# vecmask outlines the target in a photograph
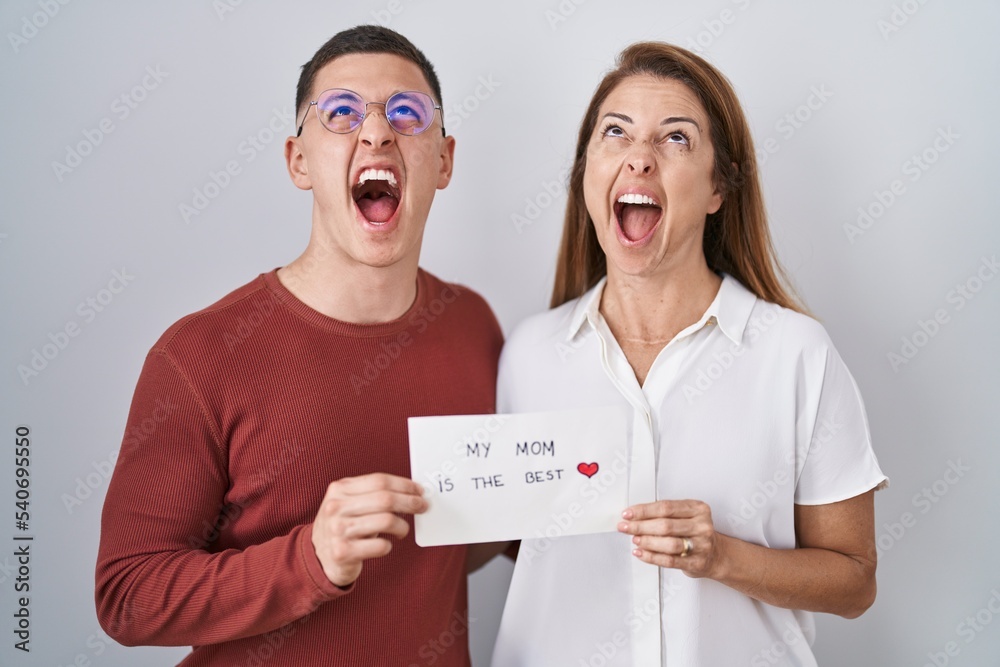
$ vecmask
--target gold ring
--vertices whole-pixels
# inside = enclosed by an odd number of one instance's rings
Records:
[[[683,539],[684,547],[682,551],[679,555],[682,558],[686,557],[692,552],[693,545],[690,539],[685,537]]]

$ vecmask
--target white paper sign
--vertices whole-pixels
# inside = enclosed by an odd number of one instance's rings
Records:
[[[499,415],[416,417],[408,419],[412,478],[424,486],[430,510],[415,517],[415,540],[422,546],[499,541],[614,531],[628,502],[627,422],[624,410],[615,407],[579,410]]]

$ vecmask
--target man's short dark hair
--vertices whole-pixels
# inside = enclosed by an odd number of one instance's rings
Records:
[[[430,86],[438,104],[443,104],[440,85],[433,66],[423,53],[406,38],[393,30],[377,25],[359,25],[336,34],[317,51],[309,62],[302,66],[302,70],[297,87],[295,113],[301,113],[301,107],[308,99],[318,71],[329,62],[341,56],[360,53],[397,55],[411,61],[419,67]]]

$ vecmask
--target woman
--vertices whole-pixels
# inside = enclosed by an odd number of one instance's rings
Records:
[[[852,618],[866,611],[875,598],[874,490],[887,482],[871,449],[865,413],[856,385],[824,331],[783,288],[768,231],[749,129],[731,85],[710,64],[688,51],[662,43],[638,43],[626,49],[596,90],[580,129],[551,310],[521,323],[502,354],[498,392],[500,413],[615,405],[629,411],[629,503],[616,533],[562,537],[543,545],[522,541],[495,650],[493,666],[654,665],[724,667],[735,665],[814,665],[812,611]]]

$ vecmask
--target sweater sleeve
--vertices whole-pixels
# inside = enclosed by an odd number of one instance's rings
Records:
[[[208,551],[209,537],[225,521],[238,520],[239,508],[226,506],[225,494],[229,485],[226,450],[203,402],[165,352],[154,349],[146,359],[132,402],[126,432],[103,508],[95,593],[99,622],[109,635],[124,645],[200,645],[217,643],[268,632],[310,614],[319,604],[347,593],[326,579],[311,543],[311,524],[295,526],[288,534],[241,550]]]

